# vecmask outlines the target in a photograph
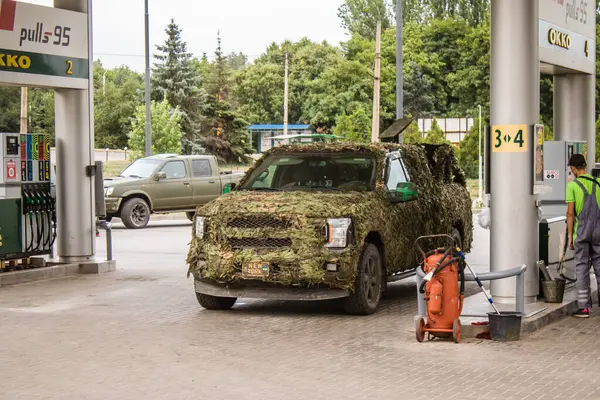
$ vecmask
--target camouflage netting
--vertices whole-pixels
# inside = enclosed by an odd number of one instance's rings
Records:
[[[198,208],[197,215],[205,216],[207,228],[204,238],[200,240],[193,234],[187,261],[189,266],[188,275],[193,274],[195,278],[234,284],[242,279],[242,264],[251,261],[269,262],[272,266],[270,275],[264,281],[284,285],[299,284],[305,286],[324,284],[334,288],[353,289],[359,255],[367,238],[378,236],[384,244],[382,251],[387,274],[414,267],[421,260],[417,258],[414,243],[419,235],[450,233],[455,226],[462,232],[464,250],[469,251],[472,240],[472,215],[470,199],[462,172],[456,168],[453,149],[449,146],[381,144],[358,145],[337,143],[285,146],[267,152],[262,159],[273,153],[307,152],[318,153],[349,151],[366,154],[376,154],[377,182],[375,192],[286,191],[280,192],[234,191]],[[412,183],[416,184],[420,196],[419,201],[391,204],[383,179],[386,150],[401,148]],[[354,244],[341,252],[330,252],[324,247],[326,218],[353,217],[355,236]],[[279,241],[283,245],[279,249],[259,250],[250,248],[234,250],[235,243],[263,243],[262,240]],[[324,266],[331,262],[339,263],[341,271],[334,273],[325,271]],[[256,167],[262,163],[261,158],[248,172],[239,184],[243,186]],[[426,248],[439,243],[423,243]],[[431,179],[428,168],[436,179]]]

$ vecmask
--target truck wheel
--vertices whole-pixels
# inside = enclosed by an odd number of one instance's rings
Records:
[[[204,308],[210,310],[226,310],[231,309],[238,299],[236,298],[219,297],[198,293],[196,291],[196,297],[199,304]]]
[[[383,284],[382,260],[377,248],[374,244],[367,243],[364,247],[359,260],[357,275],[354,291],[345,301],[345,311],[350,314],[361,315],[369,315],[375,312],[381,300]]]
[[[139,229],[144,227],[148,224],[150,217],[150,209],[147,203],[142,198],[131,198],[125,202],[121,210],[120,216],[123,223],[128,229]]]
[[[195,212],[186,212],[186,216],[189,220],[193,222],[194,216],[195,216]]]

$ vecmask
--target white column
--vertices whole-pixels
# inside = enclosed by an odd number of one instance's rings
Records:
[[[491,0],[491,125],[534,125],[539,119],[539,66],[538,43],[538,0]],[[539,274],[535,264],[538,254],[538,225],[536,199],[532,194],[534,133],[529,128],[527,152],[491,152],[491,159],[491,271],[496,272],[527,264],[528,268],[525,279],[525,299],[529,302],[535,301],[539,288],[538,280]],[[499,303],[511,303],[515,301],[515,278],[492,281],[491,291],[495,301]]]
[[[88,13],[89,39],[90,83],[87,90],[61,89],[55,91],[55,124],[57,207],[57,245],[59,260],[66,262],[86,261],[93,258],[95,254],[95,214],[93,177],[88,177],[85,168],[94,164],[93,98],[92,49],[91,43],[92,21],[91,15],[92,11],[91,0],[54,0],[54,6],[58,8]]]

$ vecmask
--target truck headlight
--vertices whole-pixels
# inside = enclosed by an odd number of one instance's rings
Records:
[[[107,187],[109,188],[105,188],[104,191],[105,196],[107,197],[111,196],[114,190],[114,187]]]
[[[205,217],[200,216],[196,216],[195,227],[195,234],[198,239],[202,239],[204,234],[205,224]]]
[[[352,222],[350,218],[340,218],[338,219],[328,219],[327,230],[327,242],[326,247],[331,248],[345,248],[348,244],[349,230]]]

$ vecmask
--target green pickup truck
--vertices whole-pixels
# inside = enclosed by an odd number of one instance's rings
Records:
[[[376,310],[387,283],[403,277],[419,263],[414,245],[418,236],[434,234],[453,234],[467,253],[471,247],[473,223],[470,197],[463,172],[459,168],[452,145],[347,144],[340,142],[282,146],[270,150],[249,170],[234,190],[197,209],[187,262],[189,267],[188,276],[193,275],[196,296],[201,306],[208,309],[227,309],[232,307],[238,298],[256,298],[286,300],[311,300],[344,298],[346,312],[353,314],[371,314]]]
[[[234,173],[220,172],[216,157],[207,155],[183,156],[172,154],[162,154],[139,159],[132,163],[117,177],[104,179],[104,190],[107,214],[105,219],[109,221],[114,217],[119,217],[128,229],[137,229],[145,227],[148,223],[152,213],[186,212],[189,219],[193,218],[195,208],[200,205],[208,203],[221,195],[226,184],[237,183],[243,177],[244,173]]]

